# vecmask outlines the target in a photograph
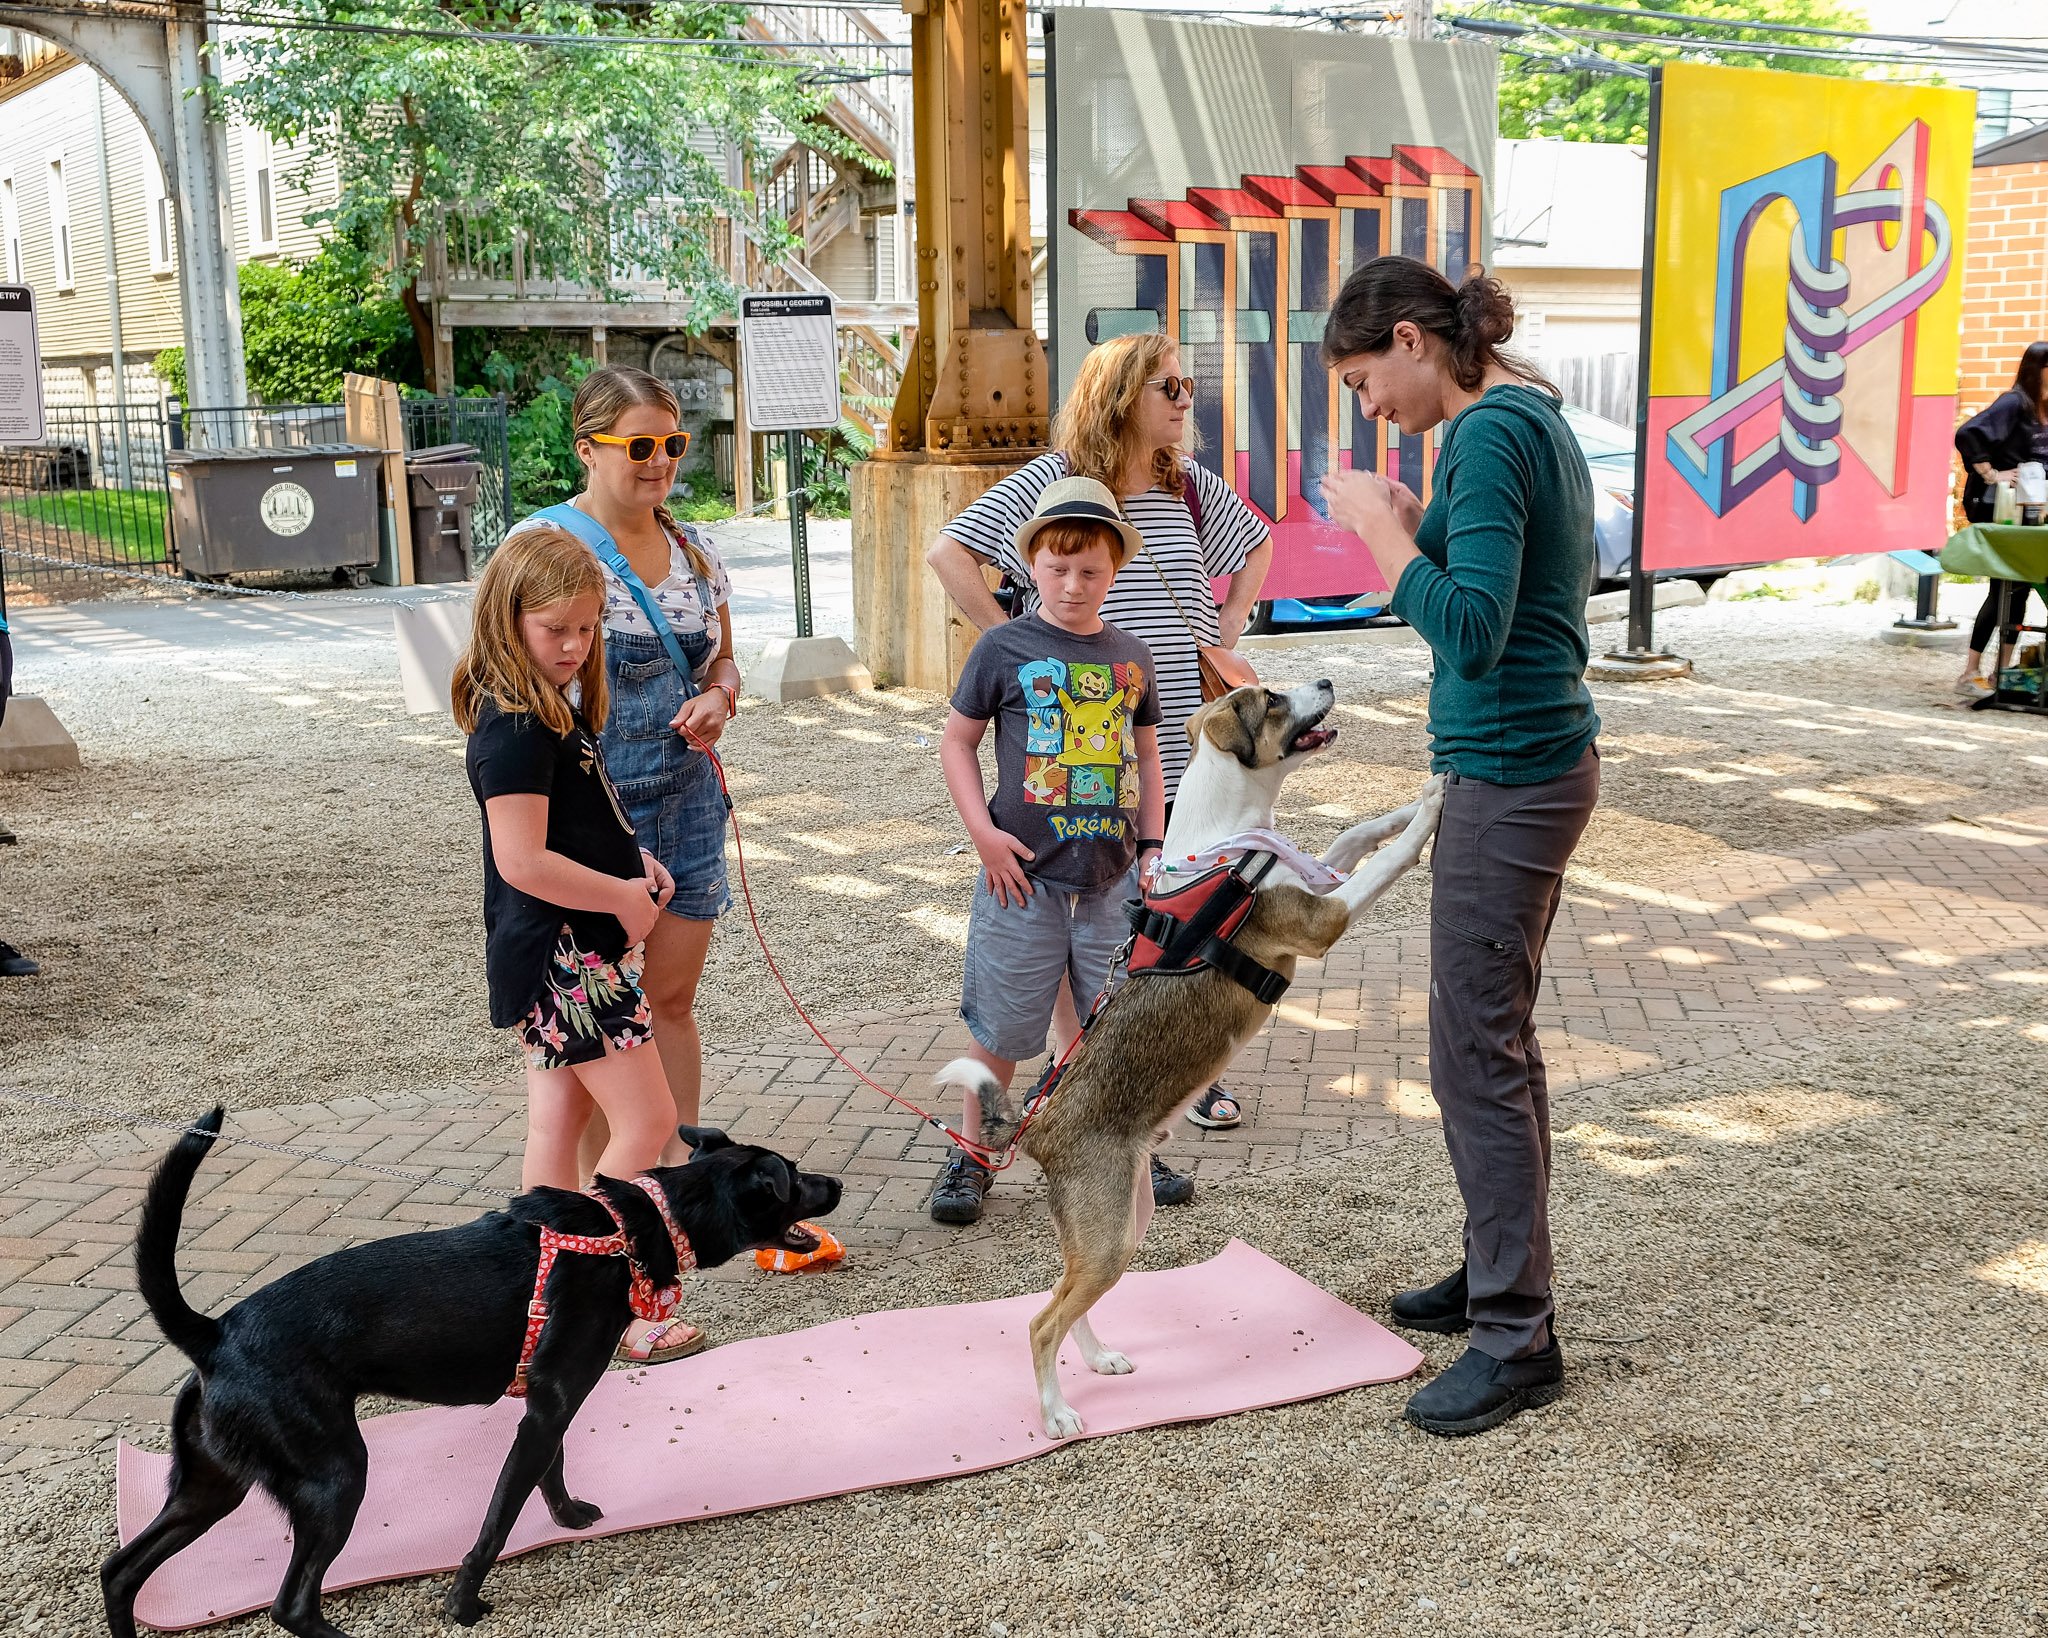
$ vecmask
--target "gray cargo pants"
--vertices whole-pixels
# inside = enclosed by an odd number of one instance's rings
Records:
[[[1541,783],[1504,787],[1451,773],[1434,847],[1429,1021],[1431,1085],[1442,1114],[1447,1147],[1466,1210],[1464,1236],[1473,1347],[1506,1360],[1541,1351],[1550,1343],[1552,1257],[1547,1205],[1550,1164],[1549,1104],[1545,1069],[1534,1022],[1544,947],[1561,895],[1563,873],[1597,801],[1600,773],[1597,749],[1590,747],[1570,773]]]

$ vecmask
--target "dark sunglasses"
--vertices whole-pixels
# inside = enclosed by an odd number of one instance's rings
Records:
[[[629,460],[637,464],[650,461],[658,446],[669,459],[680,459],[689,448],[690,434],[686,431],[679,430],[662,437],[644,435],[627,438],[609,434],[589,434],[593,442],[624,447]]]
[[[1144,385],[1158,387],[1169,403],[1177,403],[1184,395],[1191,398],[1195,390],[1196,382],[1192,376],[1173,377],[1169,376],[1148,381]]]

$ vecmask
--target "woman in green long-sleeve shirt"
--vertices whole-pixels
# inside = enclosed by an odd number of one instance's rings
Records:
[[[1449,777],[1432,859],[1430,1075],[1466,1212],[1463,1263],[1435,1284],[1395,1295],[1393,1317],[1412,1328],[1473,1334],[1467,1353],[1409,1400],[1408,1419],[1436,1434],[1476,1433],[1560,1394],[1564,1363],[1552,1328],[1548,1087],[1534,1023],[1543,949],[1560,897],[1564,870],[1598,798],[1598,719],[1583,678],[1589,650],[1583,612],[1596,575],[1589,471],[1549,383],[1499,350],[1513,331],[1513,305],[1499,282],[1479,275],[1456,288],[1423,262],[1383,256],[1355,270],[1334,302],[1323,342],[1325,358],[1368,416],[1389,419],[1409,438],[1441,426],[1432,502],[1425,512],[1407,487],[1358,469],[1326,475],[1322,489],[1332,520],[1360,536],[1394,590],[1393,608],[1429,642],[1435,658],[1429,719],[1434,768]]]

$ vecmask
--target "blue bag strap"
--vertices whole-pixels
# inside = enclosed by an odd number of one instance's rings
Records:
[[[554,524],[577,536],[611,569],[641,609],[679,676],[687,695],[695,692],[693,671],[665,614],[660,610],[652,594],[624,556],[607,530],[596,520],[569,503],[561,503],[535,512],[534,517]]]

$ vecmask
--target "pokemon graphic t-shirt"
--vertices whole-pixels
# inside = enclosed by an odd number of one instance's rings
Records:
[[[1113,884],[1131,867],[1138,841],[1139,775],[1135,729],[1162,721],[1151,656],[1144,644],[1108,623],[1094,636],[1076,636],[1031,613],[984,632],[969,655],[951,701],[963,716],[994,722],[997,789],[989,805],[993,822],[1034,850],[1025,874],[1053,885],[1092,893]]]

